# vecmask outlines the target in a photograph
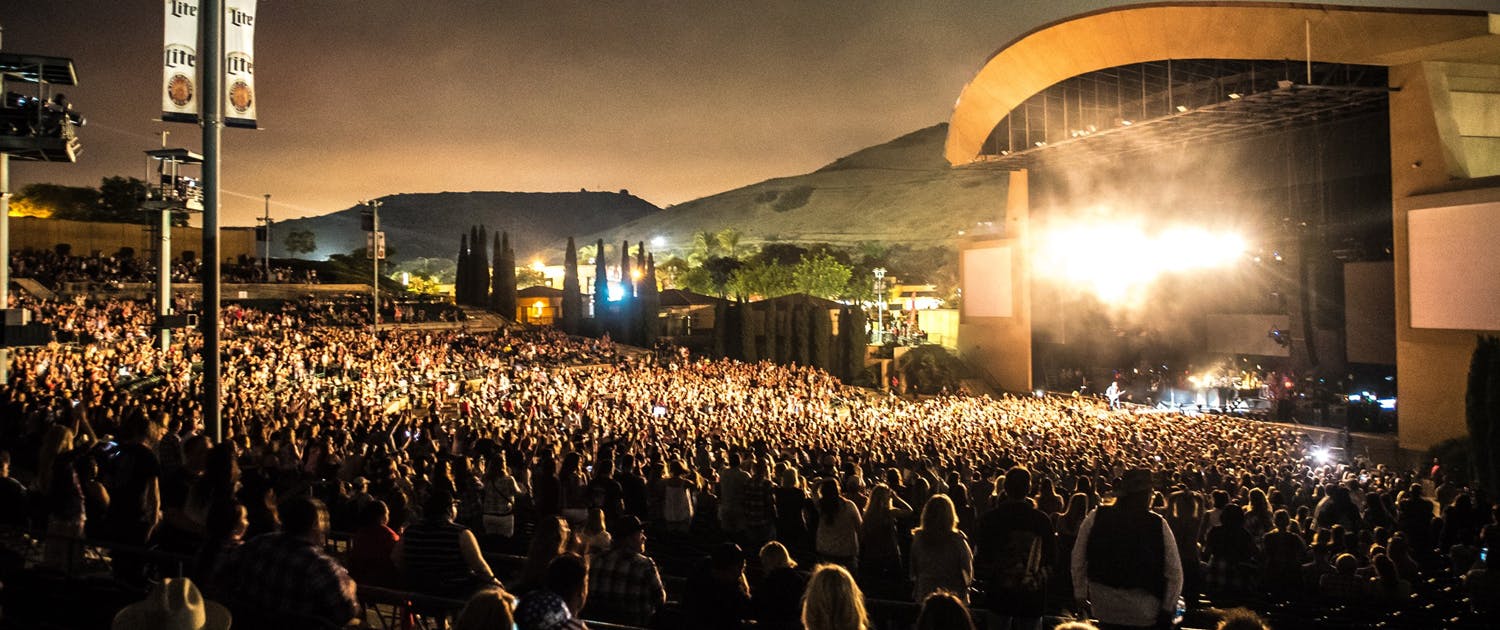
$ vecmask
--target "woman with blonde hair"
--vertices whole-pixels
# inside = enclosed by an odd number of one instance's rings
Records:
[[[928,594],[941,590],[949,591],[967,604],[967,592],[973,577],[972,551],[965,536],[959,529],[955,506],[947,495],[936,494],[929,499],[922,512],[920,526],[912,531],[913,537],[910,556],[911,574],[915,583],[914,596],[915,601],[923,601]]]
[[[587,520],[580,538],[589,555],[601,554],[609,550],[612,546],[612,535],[606,528],[604,511],[600,508],[590,508]]]
[[[753,588],[751,608],[761,630],[800,630],[801,599],[806,588],[807,578],[795,570],[797,566],[785,546],[776,541],[770,541],[759,550],[759,557],[763,575]]]
[[[869,624],[864,605],[864,597],[853,577],[844,567],[834,564],[819,564],[810,579],[802,601],[802,622],[805,630],[866,630]]]
[[[452,630],[510,630],[514,628],[513,597],[502,589],[494,588],[480,590],[470,597],[451,626]]]

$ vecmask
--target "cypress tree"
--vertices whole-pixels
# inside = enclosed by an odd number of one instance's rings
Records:
[[[574,239],[571,235],[567,241],[561,310],[563,330],[569,334],[578,334],[582,311],[582,300],[579,275],[577,267],[578,263],[577,251]]]
[[[620,341],[633,345],[639,345],[639,341],[635,335],[635,317],[634,284],[628,240],[622,242],[621,252],[620,279],[622,290],[621,298],[616,306],[614,323],[618,331],[616,337]]]
[[[474,248],[474,284],[474,301],[470,304],[482,309],[489,309],[489,244],[483,241],[488,238],[484,232],[484,226],[480,225],[474,240],[469,241]]]
[[[660,298],[654,262],[654,256],[648,253],[645,259],[645,271],[638,298],[640,313],[643,345],[647,347],[654,347],[659,334],[659,322]]]
[[[609,329],[610,318],[609,313],[607,265],[605,263],[605,252],[603,239],[599,239],[596,244],[594,290],[593,302],[594,310],[595,334],[600,336]]]
[[[500,309],[508,317],[515,317],[518,307],[516,268],[516,259],[515,252],[508,238],[508,232],[502,232],[501,239],[501,254],[499,255],[502,265],[496,268],[495,273],[499,274],[501,291],[500,302]]]
[[[501,242],[501,234],[492,234],[493,244],[492,250],[490,283],[486,288],[488,308],[508,318],[514,317],[514,312],[507,313],[501,306],[500,302],[503,291],[503,282],[501,272],[503,268],[503,246]]]
[[[461,235],[461,241],[456,264],[456,273],[454,293],[455,303],[460,305],[465,304],[467,297],[467,289],[469,261],[469,255],[467,235]]]

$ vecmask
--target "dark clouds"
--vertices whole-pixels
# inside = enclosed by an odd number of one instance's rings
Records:
[[[440,2],[377,0],[260,0],[256,47],[261,131],[225,130],[225,224],[244,225],[260,212],[262,192],[273,194],[273,213],[283,216],[319,214],[387,193],[453,190],[612,190],[624,188],[662,206],[777,176],[806,172],[852,151],[947,119],[961,88],[996,47],[1041,24],[1118,1],[1050,0],[970,2],[665,2],[444,0]],[[0,5],[5,50],[72,56],[82,82],[69,96],[91,121],[83,131],[85,154],[79,165],[14,165],[13,187],[41,180],[92,186],[105,175],[142,173],[141,151],[156,146],[155,131],[169,129],[173,146],[198,146],[196,127],[157,123],[161,26],[160,2],[4,0]],[[1497,0],[1452,0],[1452,8],[1500,10]],[[1343,1],[1349,4],[1431,6],[1425,0]]]

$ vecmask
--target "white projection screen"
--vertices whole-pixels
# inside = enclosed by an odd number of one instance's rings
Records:
[[[1500,202],[1412,210],[1407,213],[1409,276],[1412,328],[1482,330],[1500,330],[1500,257],[1495,254],[1500,242]]]
[[[1012,246],[1002,246],[967,249],[962,251],[963,316],[968,317],[1013,317]]]

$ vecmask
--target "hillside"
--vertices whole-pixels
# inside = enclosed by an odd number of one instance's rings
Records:
[[[579,230],[580,243],[602,238],[607,242],[648,240],[659,235],[667,240],[664,249],[683,253],[691,247],[694,233],[734,228],[742,233],[742,243],[757,244],[771,241],[853,243],[864,241],[934,245],[955,239],[960,230],[971,229],[977,222],[1001,220],[1003,214],[1007,179],[1000,173],[949,168],[941,155],[947,126],[942,124],[917,131],[882,144],[862,149],[808,174],[773,179],[673,206],[624,224],[590,233]],[[560,252],[561,241],[551,245]]]
[[[419,257],[456,257],[461,235],[467,234],[471,225],[486,225],[490,231],[508,230],[519,260],[526,260],[552,246],[564,242],[569,235],[604,230],[660,212],[658,207],[622,191],[618,193],[606,192],[521,193],[517,192],[455,192],[399,194],[382,197],[380,216],[388,247],[394,250],[393,262]],[[360,230],[360,205],[326,215],[279,222],[274,226],[272,256],[286,257],[285,238],[292,230],[309,230],[315,234],[317,249],[303,257],[317,259],[366,247],[366,234]]]

